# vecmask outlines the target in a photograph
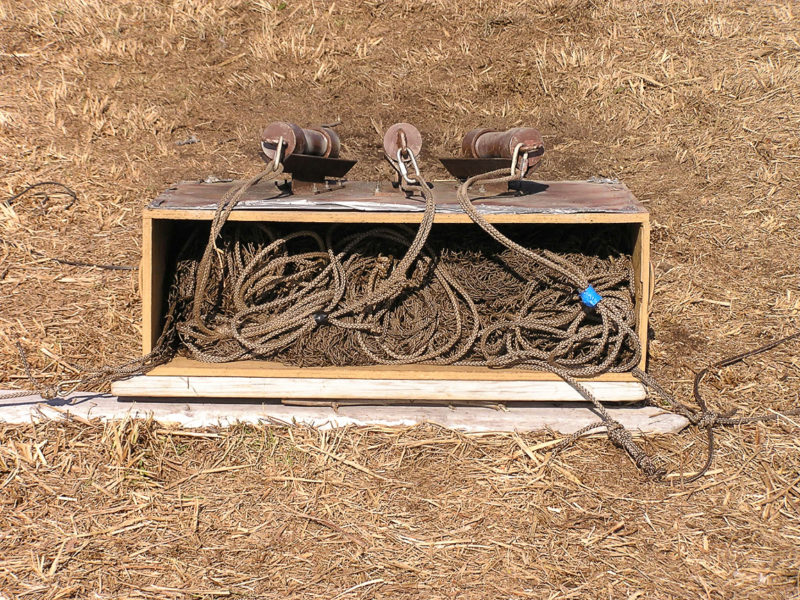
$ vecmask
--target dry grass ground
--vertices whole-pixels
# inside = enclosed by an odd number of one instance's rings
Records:
[[[106,2],[99,0],[0,0],[0,197],[40,180],[62,180],[81,196],[72,207],[64,196],[30,195],[0,207],[0,375],[4,387],[27,385],[15,345],[19,340],[38,375],[49,381],[73,375],[68,362],[103,363],[136,355],[140,336],[136,273],[64,266],[45,257],[134,266],[139,258],[139,209],[174,180],[247,174],[258,167],[254,141],[261,126],[280,117],[306,123],[340,121],[345,155],[361,158],[353,177],[383,177],[379,131],[398,119],[416,123],[426,136],[423,168],[441,176],[434,157],[455,152],[462,133],[477,125],[539,125],[549,147],[540,178],[618,177],[653,211],[656,288],[650,370],[682,396],[688,395],[692,369],[795,330],[800,322],[800,9],[795,2],[586,0],[384,2],[347,0]],[[542,438],[464,437],[438,430],[349,430],[333,434],[287,429],[243,429],[194,439],[161,432],[155,426],[75,424],[0,429],[0,597],[43,598],[191,597],[424,598],[784,598],[800,595],[800,447],[796,425],[758,426],[723,432],[713,472],[693,487],[645,482],[605,440],[585,441],[544,469]],[[795,345],[722,372],[709,383],[709,394],[744,413],[798,404],[800,353]],[[703,440],[690,432],[682,437],[647,441],[649,449],[666,454],[674,468],[691,470]],[[175,145],[194,134],[197,144]]]

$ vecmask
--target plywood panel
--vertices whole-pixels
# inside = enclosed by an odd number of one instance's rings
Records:
[[[638,214],[647,212],[622,182],[556,181],[535,181],[523,180],[513,182],[514,190],[509,190],[506,184],[475,185],[470,191],[471,202],[481,214],[587,214],[591,213]],[[233,212],[247,211],[336,212],[368,213],[381,212],[421,214],[426,207],[421,195],[407,193],[396,188],[389,181],[353,181],[298,185],[289,193],[288,186],[278,187],[274,181],[262,181],[245,191]],[[190,212],[201,210],[213,211],[225,193],[240,182],[180,182],[161,194],[150,206],[155,209]],[[452,180],[432,182],[437,215],[455,214],[464,215],[456,194],[460,184]]]
[[[642,370],[646,369],[648,335],[649,305],[652,288],[650,260],[650,225],[649,216],[635,231],[635,242],[632,254],[632,261],[634,270],[637,310],[637,332],[639,336],[642,349],[642,357],[639,365]]]
[[[412,224],[421,222],[423,213],[419,212],[374,212],[352,211],[272,210],[235,210],[229,215],[228,221],[249,222],[343,223],[399,223]],[[612,213],[576,213],[548,214],[528,213],[526,214],[494,214],[484,215],[488,222],[499,224],[537,224],[630,223],[642,223],[645,219],[647,214],[637,213],[616,214]],[[163,208],[163,209],[145,209],[145,218],[164,220],[203,220],[210,221],[214,215],[214,210],[184,210]],[[436,214],[435,223],[440,224],[474,224],[468,215],[464,213]]]

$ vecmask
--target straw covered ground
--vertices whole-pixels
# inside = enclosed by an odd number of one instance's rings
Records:
[[[0,0],[0,199],[38,181],[58,181],[77,191],[77,201],[46,188],[0,204],[0,387],[29,387],[19,348],[42,384],[75,376],[76,367],[133,358],[139,350],[137,271],[70,266],[55,259],[135,268],[140,256],[140,208],[166,186],[180,179],[241,176],[258,170],[256,135],[269,120],[286,119],[303,124],[338,122],[345,155],[359,158],[353,178],[384,177],[379,134],[395,120],[416,123],[425,136],[422,166],[430,178],[443,175],[434,157],[455,154],[462,134],[474,126],[538,125],[547,144],[541,179],[615,177],[624,181],[653,213],[655,275],[650,370],[663,384],[688,399],[693,370],[794,331],[800,324],[800,9],[795,2],[552,0],[525,1],[173,0],[150,2],[83,0]],[[328,432],[269,426],[184,434],[153,423],[43,423],[22,427],[0,426],[0,598],[709,598],[783,598],[800,596],[800,442],[795,422],[721,430],[712,472],[695,484],[648,482],[605,438],[583,440],[547,465],[552,436],[468,436],[429,427]],[[800,404],[800,353],[795,343],[714,374],[705,387],[715,404],[748,414]],[[690,472],[700,464],[704,437],[692,429],[678,436],[647,439],[647,450],[662,456],[673,473]]]

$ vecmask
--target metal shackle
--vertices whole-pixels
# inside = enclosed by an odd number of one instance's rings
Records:
[[[462,151],[465,156],[472,158],[507,158],[511,159],[516,151],[523,153],[528,152],[528,166],[531,167],[538,163],[544,150],[542,137],[537,129],[526,127],[520,127],[502,131],[483,128],[473,129],[464,136],[462,143]]]
[[[272,122],[264,129],[261,136],[262,149],[268,158],[274,159],[279,141],[283,141],[283,157],[295,154],[317,156],[325,158],[335,158],[339,156],[341,145],[339,137],[331,128],[325,127],[302,128],[295,124],[287,122]]]

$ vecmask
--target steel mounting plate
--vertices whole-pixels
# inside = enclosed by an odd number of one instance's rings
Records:
[[[318,182],[323,182],[327,178],[340,178],[345,176],[356,163],[358,161],[335,158],[298,154],[293,154],[286,157],[283,162],[284,171],[292,174],[293,178],[301,181]]]

